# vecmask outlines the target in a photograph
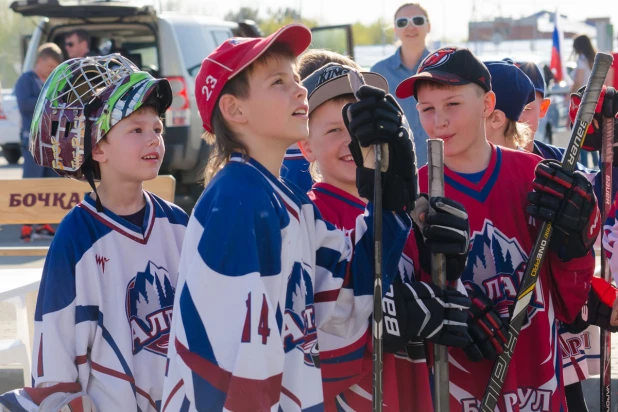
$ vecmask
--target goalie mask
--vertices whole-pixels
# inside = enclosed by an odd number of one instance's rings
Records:
[[[50,75],[44,85],[37,101],[30,133],[30,141],[29,148],[37,165],[53,168],[61,175],[80,180],[87,180],[94,187],[94,180],[100,178],[91,158],[92,149],[110,130],[118,122],[140,108],[147,100],[156,104],[159,115],[163,115],[172,103],[172,92],[168,81],[164,79],[156,79],[146,72],[140,70],[126,58],[118,54],[105,56],[71,59],[59,65]]]

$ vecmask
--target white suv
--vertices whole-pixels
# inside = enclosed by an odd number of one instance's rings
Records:
[[[174,94],[173,104],[166,114],[164,135],[166,146],[166,152],[161,172],[172,174],[176,177],[178,190],[182,193],[195,195],[199,188],[195,183],[202,171],[209,148],[201,138],[203,130],[194,98],[194,79],[202,61],[210,52],[236,31],[244,29],[240,34],[245,36],[253,34],[246,32],[248,26],[209,17],[167,13],[159,14],[150,6],[135,6],[128,3],[98,2],[73,4],[64,2],[61,6],[57,0],[24,0],[11,3],[12,10],[25,16],[39,16],[43,17],[33,33],[25,55],[22,72],[31,70],[35,64],[37,47],[46,42],[54,42],[62,48],[65,34],[76,29],[85,29],[92,37],[91,52],[97,54],[120,53],[131,60],[139,67],[158,77],[165,77],[170,81]]]
[[[198,182],[203,172],[210,148],[200,137],[204,132],[195,101],[194,88],[196,75],[204,58],[220,44],[233,35],[247,37],[256,37],[262,34],[252,21],[240,23],[230,22],[207,16],[167,13],[158,14],[152,6],[136,6],[129,3],[92,1],[65,2],[61,5],[58,0],[21,0],[12,2],[10,9],[25,16],[39,16],[43,17],[30,39],[23,63],[22,72],[31,70],[35,64],[37,47],[46,42],[54,42],[63,48],[64,36],[75,29],[84,29],[92,36],[91,53],[104,54],[118,52],[131,60],[139,67],[157,77],[166,77],[170,82],[175,96],[172,105],[166,114],[164,136],[166,147],[161,173],[173,174],[177,181],[177,195],[189,195],[195,200],[203,188]],[[353,57],[353,45],[350,25],[313,28],[313,46],[330,49]]]

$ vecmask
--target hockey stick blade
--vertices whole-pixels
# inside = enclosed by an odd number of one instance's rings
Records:
[[[548,248],[553,226],[545,221],[540,228],[538,237],[534,245],[521,282],[509,327],[506,346],[504,351],[495,362],[481,406],[481,412],[494,412],[499,400],[501,391],[526,313],[530,301]],[[596,53],[594,64],[572,130],[570,140],[562,161],[562,167],[567,171],[571,172],[575,169],[579,154],[585,138],[588,125],[592,121],[596,105],[599,98],[603,84],[613,59],[610,55],[603,53]]]
[[[373,347],[373,412],[381,412],[383,409],[383,344],[382,335],[383,331],[382,282],[382,189],[381,185],[382,151],[380,145],[374,145],[375,160],[374,177],[374,251],[374,288],[373,329],[372,339]],[[357,100],[360,100],[358,94],[358,90],[366,83],[361,73],[355,69],[346,66],[349,83]]]

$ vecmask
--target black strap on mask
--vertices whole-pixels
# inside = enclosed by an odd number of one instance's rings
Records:
[[[94,161],[92,158],[92,139],[91,135],[92,123],[90,119],[90,114],[100,108],[103,103],[99,97],[97,96],[84,107],[85,124],[84,139],[84,162],[81,168],[84,175],[88,183],[89,183],[95,194],[96,198],[95,204],[97,212],[102,213],[104,210],[97,191],[94,181],[94,172],[95,168]]]

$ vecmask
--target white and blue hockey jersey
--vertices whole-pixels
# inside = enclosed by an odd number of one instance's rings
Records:
[[[373,309],[373,240],[371,207],[357,219],[355,231],[347,234],[324,221],[305,193],[293,184],[280,181],[254,160],[245,161],[235,155],[206,188],[192,213],[183,246],[168,357],[169,363],[163,398],[163,411],[279,411],[323,411],[323,395],[317,343],[317,328],[332,334],[349,337],[366,328]],[[383,268],[386,278],[394,277],[410,226],[408,215],[385,212],[383,216]]]
[[[138,227],[107,210],[103,213],[97,213],[94,202],[89,196],[70,211],[59,226],[46,259],[36,308],[32,373],[33,387],[0,396],[0,403],[12,411],[34,411],[44,398],[54,392],[86,392],[93,400],[99,411],[159,411],[162,394],[171,319],[181,248],[188,218],[181,209],[145,191],[146,207],[143,225]]]

